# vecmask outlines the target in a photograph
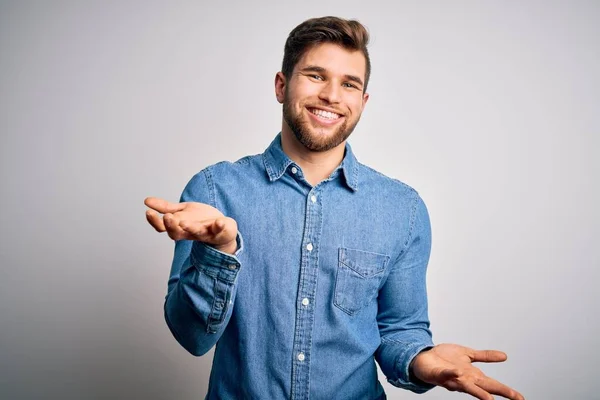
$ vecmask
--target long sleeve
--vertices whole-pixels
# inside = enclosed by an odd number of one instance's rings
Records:
[[[167,325],[178,342],[193,355],[199,356],[204,354],[212,348],[221,336],[231,316],[236,290],[236,277],[241,266],[238,257],[243,248],[243,240],[238,231],[236,254],[231,255],[199,242],[183,240],[176,242],[164,310]],[[200,202],[216,207],[210,170],[205,169],[193,177],[184,190],[180,202]]]
[[[381,343],[376,353],[376,358],[382,370],[391,384],[418,393],[422,393],[434,387],[433,385],[412,383],[409,378],[409,366],[414,357],[423,350],[433,346],[429,324],[426,285],[426,272],[431,246],[431,234],[429,218],[425,205],[417,193],[412,204],[408,238],[401,254],[394,264],[390,273],[379,294],[379,302],[378,321],[381,339]]]

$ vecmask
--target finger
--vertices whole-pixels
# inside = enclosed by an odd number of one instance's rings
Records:
[[[216,219],[214,223],[210,228],[214,236],[214,244],[224,244],[230,242],[236,238],[237,232],[237,224],[235,220],[229,217],[221,217]]]
[[[179,222],[179,227],[187,233],[191,235],[193,240],[202,241],[202,242],[211,243],[210,239],[211,239],[213,235],[210,231],[210,226],[214,224],[214,220],[210,219],[209,220],[199,221],[195,221],[183,220]]]
[[[168,213],[163,216],[163,218],[166,230],[170,238],[174,240],[179,240],[185,237],[186,233],[179,225],[180,220],[177,217],[170,213]]]
[[[230,218],[225,217],[221,217],[215,219],[213,224],[209,227],[210,232],[216,237],[220,235],[222,235],[226,234],[229,229],[229,228],[233,229],[233,227],[227,225],[230,225],[230,221],[234,221]]]
[[[226,226],[226,222],[224,218],[219,218],[215,220],[214,224],[212,224],[210,228],[215,236],[219,234],[224,230]]]
[[[524,397],[520,393],[513,389],[492,378],[488,377],[484,377],[476,383],[477,386],[490,393],[499,395],[505,398],[513,400],[524,400]]]
[[[166,200],[154,197],[149,197],[144,200],[144,204],[148,207],[157,211],[163,214],[170,213],[174,213],[182,210],[186,207],[186,203],[174,203],[166,201]]]
[[[222,217],[214,219],[210,219],[199,221],[190,221],[188,220],[180,222],[180,227],[192,235],[194,240],[217,246],[227,244],[235,240],[237,233],[237,223],[232,218],[226,217]]]
[[[437,380],[441,382],[444,382],[454,380],[460,377],[461,373],[458,369],[451,369],[447,368],[440,371],[435,371],[436,379]]]
[[[485,390],[470,382],[466,382],[460,390],[473,396],[481,400],[494,400],[494,397],[489,393]]]
[[[472,362],[503,362],[507,360],[507,355],[503,352],[495,350],[473,350],[469,355]]]
[[[149,223],[154,227],[157,232],[165,232],[165,228],[162,217],[152,210],[147,210],[146,213],[146,218]]]

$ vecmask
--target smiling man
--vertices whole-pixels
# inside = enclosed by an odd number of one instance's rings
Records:
[[[179,204],[151,197],[146,200],[148,221],[158,232],[166,232],[176,243],[165,305],[165,319],[177,341],[193,355],[203,355],[216,344],[207,399],[382,399],[386,396],[377,376],[376,361],[392,385],[421,393],[437,386],[468,393],[479,399],[491,399],[494,393],[510,399],[524,399],[518,392],[485,375],[471,363],[504,361],[507,355],[498,351],[479,351],[453,344],[433,345],[429,326],[425,278],[431,243],[429,219],[425,205],[415,190],[360,163],[346,141],[358,122],[369,97],[366,91],[370,74],[367,31],[359,22],[330,17],[306,20],[291,32],[286,42],[282,70],[275,77],[275,96],[283,106],[282,129],[263,154],[209,166],[194,176],[184,190]]]

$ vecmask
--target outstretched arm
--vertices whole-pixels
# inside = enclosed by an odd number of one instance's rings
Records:
[[[492,393],[513,400],[524,400],[523,396],[518,392],[495,380],[484,375],[482,371],[472,365],[473,362],[501,362],[507,359],[503,352],[490,350],[480,351],[453,344],[443,344],[434,346],[432,342],[427,309],[426,272],[431,246],[430,224],[427,210],[421,198],[416,193],[411,209],[411,224],[408,242],[402,255],[395,263],[384,285],[380,291],[378,320],[381,339],[381,344],[376,353],[377,360],[391,384],[420,394],[436,386],[441,386],[452,391],[461,391],[483,400],[493,400]]]
[[[210,204],[212,197],[207,182],[209,178],[206,172],[202,172],[193,177],[181,196],[181,203],[171,203],[161,199],[149,198],[144,201],[149,208],[146,215],[148,221],[158,232],[167,232],[170,238],[176,241],[175,250],[164,308],[167,325],[178,342],[191,353],[198,356],[207,352],[220,338],[231,316],[236,292],[236,278],[241,265],[237,257],[242,249],[242,240],[234,220],[226,217],[218,210]]]
[[[381,339],[381,343],[375,355],[382,370],[391,384],[418,393],[422,393],[433,388],[432,384],[410,380],[409,366],[414,357],[423,350],[434,346],[429,327],[426,286],[426,272],[431,246],[431,236],[429,219],[425,204],[415,191],[408,207],[410,207],[409,227],[401,255],[395,261],[385,282],[379,293],[379,308],[377,317]]]

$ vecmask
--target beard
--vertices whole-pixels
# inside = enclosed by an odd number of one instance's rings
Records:
[[[336,147],[345,141],[351,134],[355,128],[360,118],[360,116],[354,121],[349,121],[345,118],[342,124],[331,134],[326,134],[323,129],[320,134],[311,132],[311,127],[308,121],[303,117],[301,113],[295,113],[292,106],[288,100],[290,98],[286,92],[286,98],[283,104],[283,118],[298,141],[310,151],[318,152],[322,152],[330,150]]]

